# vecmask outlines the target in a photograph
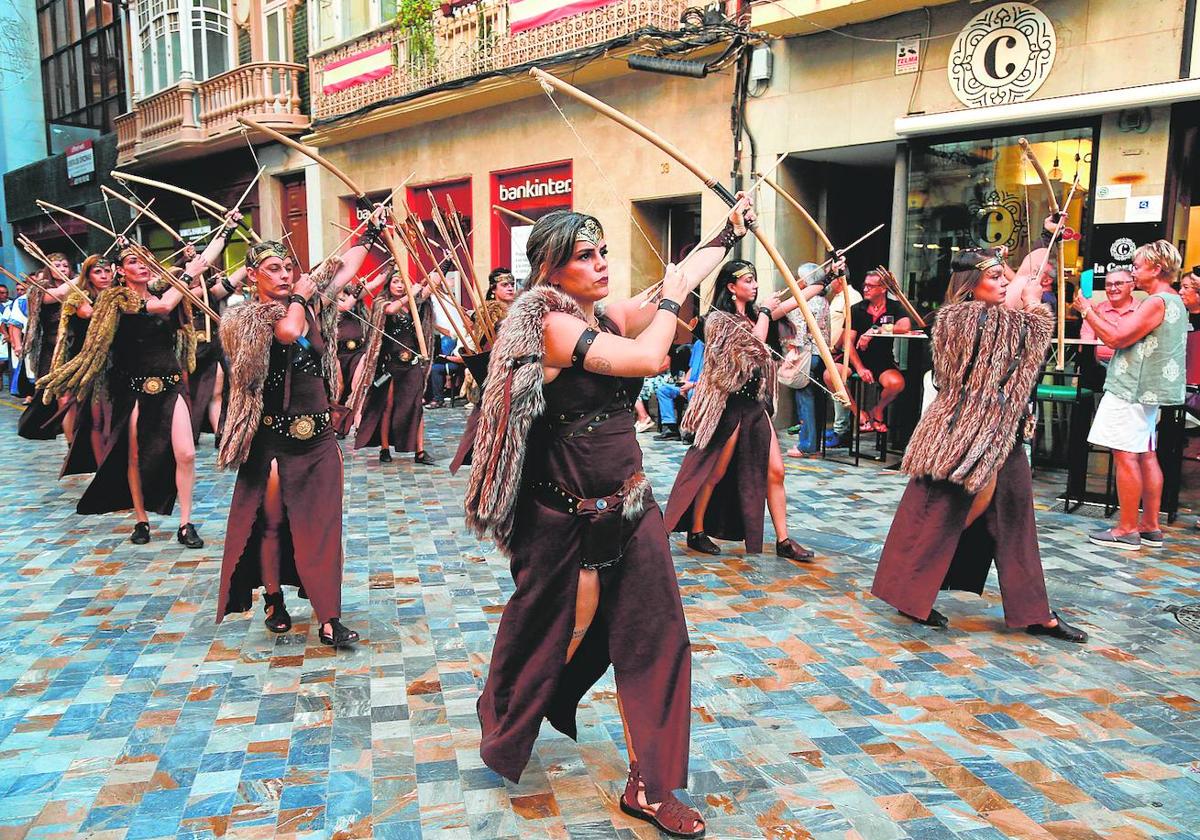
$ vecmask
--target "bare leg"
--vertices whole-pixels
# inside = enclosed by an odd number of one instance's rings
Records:
[[[570,662],[583,639],[595,616],[598,606],[600,591],[600,584],[597,570],[591,569],[581,569],[580,573],[576,596],[576,607],[574,627],[565,661]]]
[[[179,396],[176,400],[172,418],[171,434],[173,451],[176,463],[176,473],[175,478],[180,511],[180,525],[190,523],[193,492],[195,480],[195,451],[190,414],[183,398]]]
[[[93,403],[90,407],[92,422],[90,433],[90,439],[94,458],[98,461],[101,456],[101,450],[103,442],[103,438],[101,428],[102,418],[99,404]]]
[[[59,397],[58,404],[59,410],[66,409],[62,422],[63,431],[69,445],[73,443],[75,434],[78,405],[74,400],[72,396]]]
[[[882,372],[878,380],[882,388],[882,393],[872,412],[872,419],[882,421],[884,417],[884,410],[905,389],[905,381],[903,375],[897,370],[892,369]]]
[[[145,507],[140,478],[137,436],[137,430],[140,412],[136,402],[130,417],[128,432],[129,438],[129,457],[127,471],[127,477],[133,506],[137,522],[148,522],[148,516]]]
[[[1143,511],[1138,528],[1141,531],[1154,531],[1159,529],[1159,518],[1163,485],[1163,476],[1155,451],[1138,454],[1138,462],[1142,485],[1141,502]]]
[[[1143,488],[1142,473],[1139,454],[1117,450],[1113,450],[1113,457],[1116,463],[1116,478],[1119,507],[1119,523],[1113,530],[1114,535],[1123,535],[1138,532],[1139,509]]]
[[[771,517],[777,540],[781,542],[788,539],[786,490],[784,483],[785,471],[775,429],[770,426],[771,440],[767,470],[767,506]]]
[[[716,485],[722,480],[731,461],[737,442],[740,431],[740,426],[731,435],[722,450],[712,471],[698,492],[693,504],[692,527],[692,532],[697,533],[704,530],[704,517]]]
[[[218,364],[216,368],[216,374],[213,395],[208,407],[208,413],[210,425],[216,434],[220,434],[220,420],[222,408],[224,379],[224,372],[222,367]]]
[[[650,419],[650,417],[644,403],[641,399],[635,400],[634,408],[637,422],[643,422]]]
[[[394,381],[388,380],[385,404],[380,427],[380,438],[381,448],[385,450],[390,449],[390,426],[394,402]]]
[[[280,535],[284,520],[284,513],[277,461],[272,460],[267,481],[262,508],[264,527],[260,552],[260,567],[265,590],[269,593],[279,592],[281,587],[280,580]]]
[[[425,448],[425,422],[423,417],[418,428],[418,435],[417,452],[423,452]]]
[[[987,509],[990,505],[996,489],[996,479],[994,476],[975,496],[969,509],[966,521],[964,525],[964,530],[972,525]]]

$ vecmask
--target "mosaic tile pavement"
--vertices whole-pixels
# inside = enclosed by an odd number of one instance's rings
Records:
[[[357,650],[334,655],[318,643],[306,602],[291,598],[296,627],[280,638],[266,632],[258,612],[213,625],[222,532],[234,476],[214,473],[210,436],[203,438],[195,519],[209,545],[191,553],[169,540],[174,523],[154,520],[154,541],[141,548],[126,543],[132,517],[76,517],[72,510],[84,482],[55,480],[63,442],[29,443],[15,438],[16,409],[0,404],[1,476],[6,516],[0,531],[0,838],[317,837],[435,838],[652,838],[657,833],[616,809],[626,765],[611,677],[600,683],[581,710],[578,744],[546,728],[520,785],[506,783],[479,763],[475,708],[500,610],[512,587],[505,563],[464,531],[459,514],[464,480],[402,458],[381,466],[372,450],[347,455],[345,621],[367,639]],[[1051,601],[1093,635],[1085,648],[1006,631],[994,587],[985,599],[944,595],[938,602],[953,624],[945,633],[904,623],[866,591],[904,479],[871,466],[852,468],[807,461],[787,465],[794,535],[820,551],[819,564],[804,569],[769,556],[697,557],[675,550],[694,651],[693,727],[690,790],[716,838],[927,840],[1200,838],[1200,643],[1162,608],[1200,600],[1200,540],[1189,514],[1167,532],[1167,549],[1118,557],[1091,546],[1081,536],[1094,520],[1045,511],[1039,514]],[[645,438],[648,470],[663,500],[684,449]],[[465,416],[460,409],[430,413],[431,449],[445,464]]]

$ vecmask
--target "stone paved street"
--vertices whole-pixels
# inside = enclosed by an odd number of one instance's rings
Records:
[[[307,837],[448,838],[653,838],[657,832],[617,810],[626,764],[611,675],[584,701],[578,744],[545,727],[521,784],[508,784],[480,764],[475,708],[501,609],[513,587],[504,560],[464,532],[460,515],[465,477],[451,478],[445,468],[465,415],[461,409],[430,412],[430,443],[439,467],[415,467],[407,456],[382,466],[375,450],[347,453],[345,622],[366,638],[356,650],[335,655],[318,642],[307,604],[288,592],[296,628],[272,637],[257,612],[213,624],[223,532],[234,476],[214,473],[211,436],[203,437],[195,519],[208,546],[192,553],[173,542],[174,522],[152,517],[153,542],[140,548],[126,542],[133,516],[79,517],[72,512],[84,482],[56,480],[64,442],[32,443],[15,438],[16,408],[0,404],[0,478],[6,513],[0,544],[0,838]],[[1200,838],[1200,640],[1163,608],[1200,601],[1200,540],[1189,513],[1167,531],[1167,548],[1117,556],[1086,543],[1092,519],[1049,512],[1052,493],[1039,484],[1043,549],[1052,604],[1092,634],[1087,647],[1042,640],[1005,629],[993,579],[986,599],[943,594],[938,605],[952,620],[949,632],[914,626],[867,594],[882,542],[904,482],[898,475],[808,461],[787,464],[794,536],[820,553],[813,567],[732,551],[715,559],[674,551],[695,654],[690,793],[707,818],[710,838],[929,840]],[[658,500],[665,499],[683,448],[642,437]]]

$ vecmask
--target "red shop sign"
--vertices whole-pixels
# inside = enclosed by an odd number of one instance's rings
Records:
[[[535,220],[554,210],[573,208],[573,161],[565,160],[491,173],[491,203]],[[531,227],[509,216],[493,211],[491,223],[491,267],[509,266],[519,280],[528,276],[528,266],[524,254],[524,245]]]

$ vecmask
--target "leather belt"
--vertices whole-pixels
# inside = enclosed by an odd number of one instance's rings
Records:
[[[166,391],[182,381],[182,374],[178,373],[171,374],[129,377],[129,385],[131,390],[149,395],[156,395]]]
[[[628,482],[615,493],[603,497],[589,498],[577,497],[553,481],[545,480],[536,482],[533,486],[539,500],[552,509],[583,519],[585,530],[581,543],[583,554],[580,560],[581,567],[588,569],[602,569],[613,565],[621,559],[627,537],[623,532],[627,527],[623,512],[623,505],[632,482]]]
[[[281,436],[300,441],[307,441],[317,436],[330,425],[330,411],[315,414],[279,415],[263,414],[261,425],[272,430]]]

